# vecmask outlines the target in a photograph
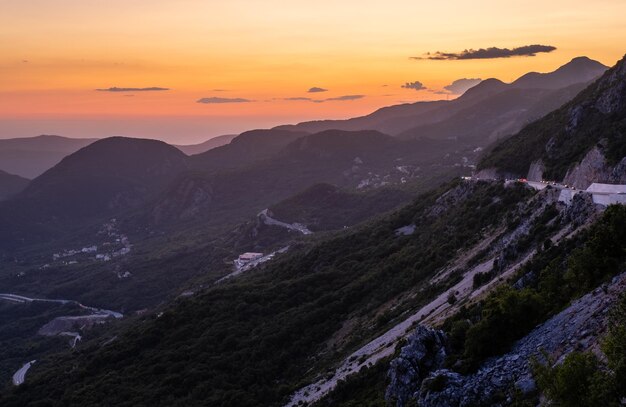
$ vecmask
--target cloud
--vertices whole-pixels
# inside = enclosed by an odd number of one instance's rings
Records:
[[[314,103],[323,103],[329,101],[348,101],[360,99],[365,97],[365,95],[345,95],[341,96],[322,99],[315,99],[308,97],[293,97],[281,98],[277,100],[292,101],[306,101]]]
[[[536,44],[512,48],[513,49],[493,47],[476,49],[467,49],[461,52],[451,53],[442,52],[438,51],[433,53],[427,53],[421,57],[410,57],[410,59],[421,60],[458,60],[481,59],[487,59],[506,58],[518,56],[523,56],[530,57],[534,56],[538,53],[548,53],[557,49],[556,47]]]
[[[132,92],[155,91],[167,91],[171,90],[169,88],[157,87],[135,88],[125,87],[127,88],[121,87],[112,87],[108,88],[96,89],[96,91],[107,92]]]
[[[402,88],[411,89],[418,91],[427,89],[422,83],[418,81],[413,81],[415,82],[408,82],[401,86]]]
[[[311,93],[316,93],[325,92],[329,90],[319,87],[312,87],[306,92]]]
[[[443,88],[453,94],[459,95],[465,93],[469,89],[479,84],[482,80],[479,78],[462,78],[454,81],[450,84]]]
[[[233,98],[211,97],[205,97],[207,98],[202,98],[198,100],[197,99],[197,103],[208,104],[215,104],[236,103],[244,103],[253,102],[253,101],[248,99],[242,98]]]
[[[365,95],[344,95],[342,96],[324,99],[324,101],[348,101],[360,99],[365,97]]]

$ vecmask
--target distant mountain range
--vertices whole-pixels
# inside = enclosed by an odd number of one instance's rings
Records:
[[[229,143],[238,135],[234,134],[228,134],[230,135],[225,135],[214,137],[204,142],[198,144],[188,145],[173,145],[177,148],[183,152],[187,155],[192,155],[199,154],[224,145]]]
[[[517,131],[525,124],[560,106],[558,103],[564,103],[586,84],[600,76],[608,67],[598,62],[585,57],[578,57],[552,72],[546,73],[531,72],[508,84],[493,78],[481,82],[453,101],[419,102],[386,107],[365,116],[344,120],[326,120],[306,122],[295,125],[278,126],[281,129],[317,132],[330,129],[353,130],[371,129],[403,137],[421,137],[420,131],[425,127],[440,123],[441,131],[429,130],[439,137],[447,137],[446,128],[454,127],[454,124],[444,124],[449,120],[455,123],[462,121],[458,116],[470,116],[482,110],[481,120],[488,120],[491,124],[483,127],[487,132],[503,135]],[[562,95],[556,96],[550,92],[568,88],[574,85],[580,85],[568,90],[564,90]],[[489,113],[489,105],[494,105],[502,102],[506,104]],[[509,90],[509,94],[501,94]]]
[[[43,135],[29,138],[0,139],[0,169],[26,178],[33,179],[61,161],[65,157],[92,143],[98,139],[76,139],[50,135]]]
[[[610,70],[600,79],[561,107],[526,127],[519,133],[498,144],[480,161],[479,166],[482,170],[493,168],[501,174],[508,174],[512,176],[528,176],[540,178],[544,175],[549,179],[576,178],[575,168],[571,168],[571,162],[580,162],[593,149],[599,153],[591,156],[584,162],[587,172],[593,172],[593,176],[606,182],[620,182],[621,168],[626,168],[626,161],[621,161],[626,154],[626,121],[623,117],[626,113],[626,64],[622,61]],[[585,188],[589,185],[580,179],[580,187]],[[615,174],[610,174],[615,165],[623,167],[615,168]],[[533,166],[535,174],[530,174]]]
[[[245,132],[236,137],[227,136],[188,148],[188,152],[211,148],[203,153],[187,156],[178,149],[161,142],[117,137],[98,141],[67,139],[49,136],[26,140],[4,140],[5,145],[14,148],[67,151],[82,144],[91,144],[64,159],[56,166],[37,178],[20,194],[5,204],[2,218],[10,224],[20,218],[19,230],[28,231],[28,224],[56,228],[61,219],[73,219],[74,227],[96,215],[100,218],[133,210],[141,210],[135,217],[143,222],[171,225],[197,218],[211,219],[254,212],[317,183],[328,183],[347,188],[369,188],[400,183],[415,177],[430,178],[433,174],[458,173],[463,167],[468,174],[482,149],[500,137],[504,137],[535,117],[557,108],[572,98],[590,79],[604,71],[605,66],[586,58],[577,58],[553,72],[545,74],[528,74],[509,85],[495,79],[485,80],[454,101],[424,102],[381,109],[371,115],[346,121],[321,122]],[[392,137],[374,129],[345,131],[334,129],[312,133],[302,130],[332,126],[354,128],[366,124],[375,127],[389,120],[401,126],[430,122],[401,132]],[[557,84],[567,86],[555,90]]]

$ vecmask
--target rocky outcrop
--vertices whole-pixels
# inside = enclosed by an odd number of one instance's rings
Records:
[[[581,162],[569,170],[564,178],[563,183],[571,185],[578,189],[587,189],[593,182],[622,184],[626,183],[626,157],[623,158],[616,166],[612,167],[608,164],[605,157],[600,148],[594,147],[587,153]]]
[[[573,196],[571,204],[567,206],[563,213],[565,222],[571,222],[574,227],[584,224],[589,220],[591,216],[595,215],[598,211],[595,203],[594,205],[592,194],[581,192]]]
[[[624,157],[613,169],[609,177],[609,183],[622,184],[626,184],[626,157]]]
[[[558,362],[573,351],[583,351],[597,348],[598,340],[606,330],[606,319],[610,309],[618,300],[626,288],[626,272],[616,277],[612,281],[575,301],[566,309],[541,325],[515,344],[509,353],[486,361],[476,373],[466,376],[447,369],[439,369],[432,371],[424,378],[424,369],[410,369],[414,364],[422,360],[437,360],[438,349],[431,355],[425,355],[423,348],[416,346],[415,351],[411,350],[411,341],[402,351],[401,355],[393,361],[389,374],[390,378],[394,379],[387,390],[387,396],[392,397],[398,407],[406,405],[409,400],[415,400],[420,407],[436,407],[453,406],[466,407],[492,404],[494,397],[504,397],[510,400],[514,392],[530,393],[536,389],[531,370],[531,362],[533,358],[542,358],[542,351]]]
[[[626,63],[618,63],[614,69],[606,76],[604,78],[604,88],[595,102],[594,108],[607,115],[619,112],[623,112],[626,105],[626,81],[623,80],[626,78]]]
[[[586,189],[594,182],[608,182],[612,172],[612,170],[607,164],[604,156],[598,147],[595,147],[590,150],[579,164],[569,170],[564,178],[563,183],[573,186],[578,189]]]
[[[399,356],[392,361],[388,373],[390,381],[385,397],[388,402],[395,402],[398,407],[404,406],[412,396],[415,390],[424,379],[433,371],[442,367],[446,356],[445,342],[446,338],[444,332],[419,325],[414,333],[408,337],[408,344],[402,348]]]
[[[543,164],[542,160],[537,160],[531,163],[527,176],[528,181],[542,181],[543,179],[543,174],[545,170],[544,164]]]

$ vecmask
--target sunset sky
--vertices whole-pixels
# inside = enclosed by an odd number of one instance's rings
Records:
[[[508,82],[529,71],[548,72],[582,54],[611,66],[626,53],[626,0],[474,1],[332,0],[0,0],[0,138],[36,136],[43,133],[79,137],[100,137],[114,135],[158,138],[177,143],[194,143],[217,135],[312,119],[349,117],[368,113],[376,108],[403,102],[455,97],[441,91],[456,79],[496,77]],[[536,44],[557,48],[537,55],[484,59],[428,59],[427,52],[461,53],[465,50],[495,47],[511,49]],[[309,92],[312,87],[326,91]],[[417,81],[417,86],[401,87]]]

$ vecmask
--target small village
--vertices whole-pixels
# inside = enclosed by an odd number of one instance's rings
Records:
[[[117,220],[114,218],[104,224],[97,234],[99,238],[104,240],[98,245],[94,244],[77,249],[68,249],[52,254],[52,263],[47,263],[40,267],[40,269],[46,269],[55,266],[68,266],[78,264],[85,261],[94,261],[108,262],[127,255],[131,252],[132,245],[127,235],[120,233]],[[130,273],[120,273],[121,278],[129,277]]]

